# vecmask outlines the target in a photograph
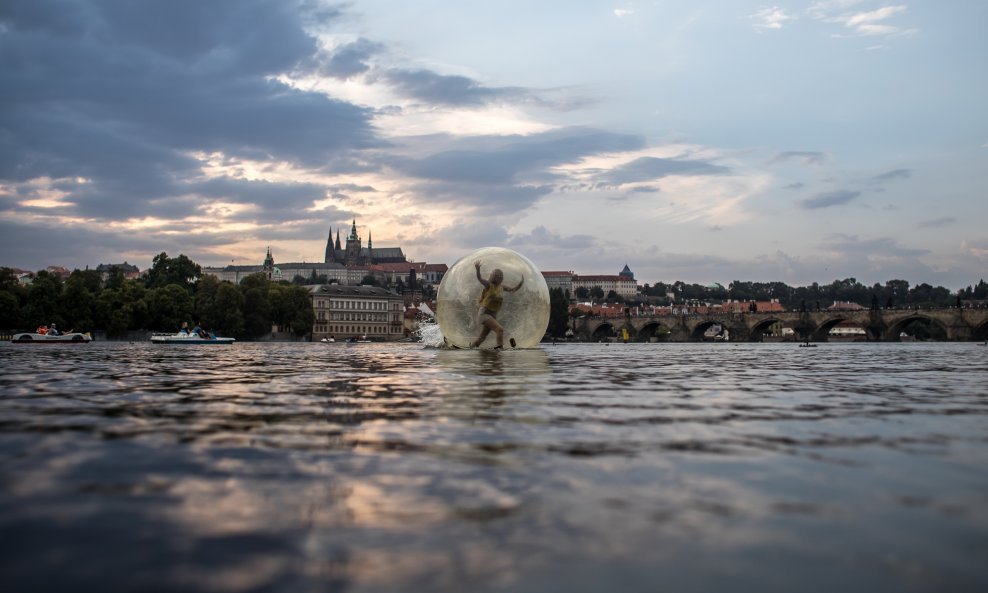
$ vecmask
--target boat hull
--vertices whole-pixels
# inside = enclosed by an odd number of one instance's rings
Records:
[[[27,332],[14,335],[11,340],[12,343],[27,344],[82,344],[91,342],[93,340],[89,335],[80,333],[71,333],[54,336]]]
[[[150,341],[154,344],[202,345],[228,345],[235,342],[235,338],[219,337],[206,339],[196,336],[189,337],[171,334],[165,334],[163,335],[153,335]]]

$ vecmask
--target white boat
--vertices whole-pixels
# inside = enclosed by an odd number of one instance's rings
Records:
[[[10,342],[14,343],[37,344],[73,344],[88,343],[92,341],[91,336],[87,333],[72,332],[58,335],[41,334],[30,332],[14,334]]]
[[[155,344],[173,344],[196,345],[225,345],[235,343],[235,338],[219,337],[213,337],[205,338],[193,333],[154,333],[151,338],[151,342]]]
[[[323,343],[335,343],[335,338],[331,337],[327,338],[322,338],[320,341]]]
[[[349,344],[364,343],[371,343],[371,339],[370,341],[365,334],[363,336],[356,337],[358,336],[349,337],[345,339],[345,343]]]

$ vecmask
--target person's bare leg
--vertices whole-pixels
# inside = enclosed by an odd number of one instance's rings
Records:
[[[495,326],[493,330],[496,336],[496,348],[503,348],[504,330],[502,326],[495,321],[493,321],[493,325]]]
[[[479,336],[471,345],[471,347],[479,347],[480,345],[486,338],[491,331],[491,327],[489,326],[488,321],[484,321],[483,328]]]

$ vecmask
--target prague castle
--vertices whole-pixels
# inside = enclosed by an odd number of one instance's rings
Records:
[[[361,239],[357,233],[355,218],[349,235],[346,239],[345,248],[341,243],[340,232],[338,228],[334,244],[331,228],[326,245],[324,263],[339,263],[349,268],[388,263],[406,263],[407,260],[400,247],[373,248],[371,235],[368,230],[368,242],[366,247],[362,246]]]
[[[264,272],[270,279],[292,281],[299,277],[306,279],[324,277],[326,282],[347,285],[359,285],[369,274],[388,286],[399,279],[408,284],[409,274],[414,272],[420,280],[430,283],[438,283],[446,269],[445,264],[424,264],[420,262],[409,262],[400,247],[375,248],[369,231],[366,248],[362,243],[354,218],[349,234],[343,242],[339,228],[334,239],[331,228],[326,244],[323,262],[292,262],[275,265],[273,256],[269,247],[263,263],[259,265],[230,265],[223,267],[203,267],[203,273],[237,284],[249,275]]]

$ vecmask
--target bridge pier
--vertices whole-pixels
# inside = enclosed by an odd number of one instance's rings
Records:
[[[942,329],[944,337],[949,341],[982,340],[988,337],[988,309],[944,309],[879,309],[852,311],[804,311],[736,313],[714,313],[699,315],[658,315],[650,317],[634,317],[612,318],[588,317],[573,322],[574,333],[583,341],[612,338],[626,327],[634,340],[644,341],[654,332],[665,341],[674,342],[698,341],[702,339],[702,329],[717,324],[730,331],[730,341],[761,341],[764,328],[778,322],[792,328],[799,341],[828,341],[830,329],[842,322],[850,322],[864,329],[868,341],[898,341],[902,328],[917,320],[935,324]],[[655,331],[655,327],[662,327],[661,331]]]

